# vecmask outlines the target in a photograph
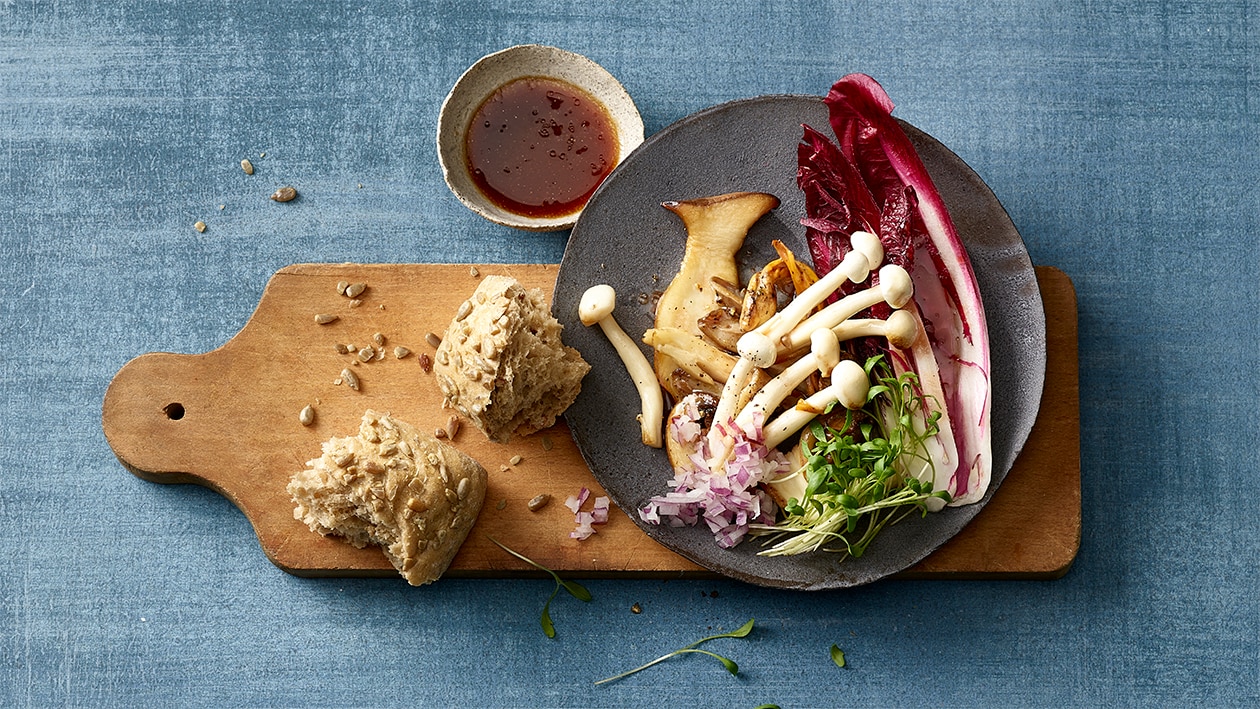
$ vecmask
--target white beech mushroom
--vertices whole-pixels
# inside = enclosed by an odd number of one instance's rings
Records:
[[[604,284],[591,287],[584,292],[579,305],[579,316],[584,325],[590,326],[598,323],[603,331],[618,353],[635,384],[641,400],[641,412],[639,416],[644,444],[657,448],[662,447],[663,396],[653,368],[637,345],[622,329],[612,315],[615,306],[616,294],[611,286]]]
[[[907,304],[913,296],[913,282],[904,268],[890,263],[879,270],[879,283],[866,289],[848,295],[794,326],[780,341],[782,348],[788,351],[804,348],[814,330],[822,327],[833,328],[857,313],[881,302],[887,303],[892,308],[899,309]]]
[[[715,422],[724,422],[738,415],[736,404],[738,393],[746,387],[754,369],[767,367],[774,363],[781,348],[777,344],[798,326],[814,309],[848,280],[858,284],[866,279],[870,270],[883,256],[883,249],[877,237],[867,232],[854,232],[851,238],[853,248],[836,267],[795,297],[787,306],[757,328],[741,337],[738,348],[741,360],[737,362],[723,388],[714,418]],[[810,338],[807,333],[799,346]]]
[[[771,415],[781,402],[816,370],[827,378],[840,361],[840,353],[839,342],[834,332],[826,328],[817,329],[811,339],[811,352],[795,361],[760,390],[740,413],[736,420],[743,429],[750,424],[755,413],[759,411],[767,416]]]
[[[855,410],[865,405],[870,386],[865,370],[854,360],[841,360],[831,372],[831,384],[768,422],[764,427],[766,447],[775,447],[802,428],[808,422],[823,412],[832,403],[836,402],[848,409]]]
[[[918,335],[918,325],[913,315],[905,310],[896,310],[886,320],[874,319],[847,319],[830,329],[841,342],[859,337],[870,336],[885,337],[891,347],[904,350],[912,347]]]

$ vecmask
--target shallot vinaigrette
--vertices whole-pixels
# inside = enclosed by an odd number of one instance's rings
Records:
[[[579,211],[619,160],[619,143],[613,122],[604,106],[580,88],[556,79],[526,76],[500,87],[481,104],[472,117],[465,140],[467,166],[477,188],[502,209],[522,216],[545,218],[564,216]]]

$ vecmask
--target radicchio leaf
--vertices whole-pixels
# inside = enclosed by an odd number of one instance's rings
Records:
[[[916,371],[925,392],[944,404],[941,433],[934,445],[937,488],[949,491],[954,506],[979,501],[987,488],[991,472],[989,349],[985,314],[970,261],[941,198],[910,141],[891,115],[894,105],[880,85],[868,75],[852,74],[835,83],[825,100],[839,148],[807,126],[799,152],[798,182],[805,193],[807,238],[819,276],[831,269],[849,248],[848,237],[857,228],[878,233],[889,261],[907,267],[915,286],[914,304],[924,337],[907,356],[890,351],[895,368]],[[882,205],[875,217],[870,212],[873,205]]]

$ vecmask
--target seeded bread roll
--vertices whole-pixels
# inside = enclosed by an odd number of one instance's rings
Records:
[[[295,474],[287,487],[297,506],[293,515],[318,533],[343,537],[356,547],[378,544],[403,577],[412,585],[424,585],[437,579],[445,572],[477,518],[486,493],[486,471],[473,458],[396,418],[368,410],[364,415],[357,436],[334,438],[324,443],[322,456],[307,463],[307,468]]]
[[[563,345],[560,336],[562,325],[551,315],[542,291],[526,289],[513,278],[489,275],[479,285],[472,297],[460,306],[435,354],[434,373],[445,398],[443,403],[457,410],[494,442],[506,443],[512,435],[526,435],[553,425],[557,417],[572,403],[580,391],[581,381],[590,368],[575,349]]]

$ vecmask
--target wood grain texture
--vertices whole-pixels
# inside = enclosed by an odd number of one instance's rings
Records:
[[[150,352],[131,361],[118,372],[105,395],[102,418],[106,438],[125,468],[154,483],[201,483],[223,494],[248,516],[266,556],[286,572],[310,576],[376,576],[396,573],[381,553],[317,535],[293,517],[293,504],[284,488],[290,476],[319,454],[323,440],[354,433],[364,409],[387,411],[428,431],[445,425],[449,417],[433,378],[419,366],[419,354],[433,354],[425,333],[442,333],[459,304],[474,290],[478,280],[468,265],[395,265],[307,264],[283,268],[269,281],[256,311],[242,330],[221,348],[198,356]],[[1080,480],[1075,298],[1069,278],[1053,268],[1037,269],[1047,313],[1049,367],[1041,414],[1022,455],[991,502],[963,532],[904,575],[915,577],[1052,577],[1063,574],[1074,560],[1080,537]],[[602,494],[562,422],[551,429],[501,445],[489,442],[471,426],[464,426],[455,442],[489,471],[488,494],[479,521],[447,573],[453,576],[497,576],[532,573],[529,568],[489,542],[491,536],[550,568],[582,576],[704,576],[708,572],[650,540],[619,510],[587,541],[569,539],[574,518],[562,501],[583,486]],[[550,294],[559,267],[552,265],[478,265],[479,276],[503,273]],[[386,336],[386,358],[355,365],[355,356],[336,352],[335,344],[369,345],[376,332]],[[368,284],[357,308],[335,290],[338,281]],[[362,383],[360,392],[335,383],[343,367],[355,371]],[[553,496],[550,505],[530,513],[525,504],[541,492]],[[313,426],[301,426],[297,414],[309,404],[318,412]],[[398,360],[391,351],[401,344],[414,353]],[[323,312],[339,318],[321,326],[314,317]]]

